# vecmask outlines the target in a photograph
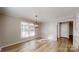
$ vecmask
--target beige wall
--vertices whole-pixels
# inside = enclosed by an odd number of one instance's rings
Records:
[[[2,29],[1,24],[2,26],[1,22],[2,20],[0,18],[0,47],[1,47],[2,35],[2,30],[1,27]]]
[[[1,15],[0,18],[0,48],[3,44],[2,45],[3,36],[3,32],[2,34],[3,30],[3,19],[4,19]]]

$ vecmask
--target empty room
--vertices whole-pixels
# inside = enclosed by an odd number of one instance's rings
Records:
[[[79,7],[0,7],[0,51],[3,52],[78,52],[79,50],[79,33],[78,35],[79,31]]]

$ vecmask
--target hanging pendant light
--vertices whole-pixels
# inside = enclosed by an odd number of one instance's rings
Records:
[[[35,25],[36,29],[38,26],[37,17],[39,16],[35,15],[36,20]]]

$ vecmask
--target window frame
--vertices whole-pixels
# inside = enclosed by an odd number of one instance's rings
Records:
[[[35,36],[35,24],[33,23],[25,22],[21,22],[21,38],[26,38]],[[28,28],[26,30],[25,32],[25,27],[26,29],[25,24]],[[27,32],[27,34],[25,35],[26,31]],[[33,36],[32,33],[32,32],[34,32]]]

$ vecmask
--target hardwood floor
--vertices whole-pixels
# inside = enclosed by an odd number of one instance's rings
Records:
[[[51,41],[42,39],[38,40],[34,40],[27,42],[18,44],[4,48],[3,47],[2,52],[77,52],[79,50],[77,49],[72,47],[72,44],[67,40],[69,39],[67,39],[62,38],[62,39],[57,40],[59,41]]]

